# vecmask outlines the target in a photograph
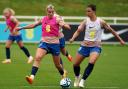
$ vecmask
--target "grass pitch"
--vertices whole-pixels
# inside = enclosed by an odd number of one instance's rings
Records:
[[[25,80],[25,76],[29,74],[31,70],[32,64],[27,64],[27,59],[23,52],[20,50],[16,44],[13,44],[11,50],[11,55],[12,63],[10,64],[4,64],[0,63],[0,89],[61,89],[60,85],[59,87],[60,76],[58,72],[55,68],[53,63],[52,58],[50,55],[45,56],[43,60],[42,61],[41,65],[36,77],[33,85],[29,85]],[[107,45],[103,45],[102,49],[102,53],[100,57],[95,66],[94,70],[89,78],[87,79],[86,84],[87,89],[128,89],[128,48],[127,46],[121,47],[123,46]],[[66,58],[67,57],[62,56],[65,68],[66,70],[67,68],[69,78],[72,80],[72,83],[73,85],[74,77],[72,65]],[[67,45],[66,47],[72,56],[75,57],[76,52],[79,47],[79,45]],[[34,57],[36,49],[38,45],[36,44],[25,44],[25,45],[29,50],[30,52]],[[5,48],[4,44],[0,44],[0,60],[1,62],[4,58],[5,60]],[[87,66],[88,58],[81,64],[81,73],[83,73],[85,67]],[[73,89],[73,86],[71,86],[71,89]]]

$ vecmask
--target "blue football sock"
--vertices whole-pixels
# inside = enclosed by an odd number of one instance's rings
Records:
[[[86,80],[91,73],[93,69],[94,65],[94,64],[89,63],[87,67],[84,72],[82,79]]]
[[[38,67],[33,66],[32,68],[31,75],[34,75],[35,76],[38,70]]]

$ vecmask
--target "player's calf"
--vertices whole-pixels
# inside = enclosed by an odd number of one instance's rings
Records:
[[[11,63],[10,54],[10,48],[6,47],[5,50],[6,48],[6,59],[3,61],[2,62],[3,64],[7,64]]]

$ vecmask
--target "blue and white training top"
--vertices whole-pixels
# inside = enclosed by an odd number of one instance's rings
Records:
[[[85,28],[85,35],[84,40],[87,41],[92,41],[101,42],[101,38],[103,31],[102,27],[101,26],[101,19],[99,18],[96,19],[96,21],[91,21],[90,18],[88,18],[86,19]]]

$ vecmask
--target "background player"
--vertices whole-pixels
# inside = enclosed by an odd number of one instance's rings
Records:
[[[54,63],[60,74],[61,76],[62,74],[62,78],[66,77],[66,74],[65,76],[64,71],[62,65],[60,63],[60,52],[59,37],[59,28],[60,26],[66,28],[66,29],[70,29],[70,26],[64,22],[60,19],[57,19],[54,15],[54,6],[48,5],[46,8],[47,16],[43,17],[43,19],[33,24],[31,24],[27,26],[19,28],[17,28],[17,30],[24,29],[28,29],[33,28],[39,25],[42,25],[42,40],[39,45],[39,48],[37,49],[35,58],[31,73],[31,75],[26,77],[27,81],[31,84],[32,84],[35,76],[38,70],[41,60],[47,53],[51,53],[53,58]]]
[[[120,37],[105,21],[101,19],[96,16],[96,6],[92,4],[91,4],[87,6],[86,11],[87,16],[88,16],[86,20],[85,20],[81,23],[71,39],[70,38],[70,42],[73,42],[75,38],[79,35],[81,31],[85,30],[85,35],[84,40],[81,45],[75,58],[73,68],[74,66],[74,72],[76,77],[75,78],[74,86],[76,87],[80,86],[78,87],[84,87],[84,83],[85,81],[88,77],[92,71],[95,64],[100,55],[101,51],[101,37],[103,30],[102,28],[104,28],[104,29],[109,31],[119,40],[122,45],[125,43]],[[80,79],[80,66],[81,62],[87,57],[89,57],[89,61],[88,65],[85,70],[81,80]]]
[[[63,28],[61,27],[60,26],[59,35],[60,49],[62,54],[67,57],[70,62],[72,62],[72,57],[65,48],[65,40],[63,32]],[[54,17],[55,15],[55,17],[60,19],[64,22],[63,18],[55,12]],[[62,65],[63,67],[63,62],[61,56],[60,58],[60,62]],[[66,69],[65,72],[67,72]]]
[[[60,32],[59,36],[60,46],[61,53],[68,58],[69,61],[72,61],[72,57],[68,52],[65,47],[65,40],[63,32],[63,28],[60,27],[60,31],[58,32]],[[64,22],[63,18],[56,13],[53,15],[56,16],[58,18],[62,19]]]
[[[28,58],[28,62],[26,63],[31,63],[33,61],[33,57],[31,56],[30,55],[30,54],[27,48],[23,46],[25,45],[23,44],[21,35],[18,31],[14,31],[16,27],[17,28],[19,25],[19,21],[15,18],[14,14],[15,16],[15,14],[14,10],[10,8],[5,8],[7,9],[4,9],[3,13],[6,21],[7,27],[4,31],[6,32],[9,28],[10,33],[7,41],[6,42],[6,60],[2,61],[2,63],[11,63],[10,54],[10,48],[13,42],[16,41],[18,45]]]

